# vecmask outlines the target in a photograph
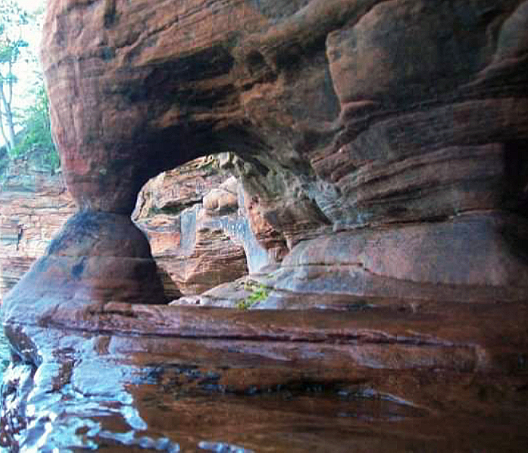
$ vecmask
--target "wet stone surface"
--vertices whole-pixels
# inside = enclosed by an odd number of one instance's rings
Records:
[[[347,360],[331,361],[332,354],[316,356],[309,341],[275,343],[273,348],[264,340],[218,339],[104,334],[20,325],[16,331],[7,329],[8,335],[26,346],[10,364],[3,376],[0,451],[83,451],[96,450],[116,452],[156,451],[213,452],[293,452],[490,451],[502,451],[507,437],[509,451],[522,451],[528,440],[524,427],[528,421],[528,375],[521,368],[515,373],[486,373],[429,368],[399,369],[364,367]],[[288,345],[297,349],[296,356],[279,355],[278,351]],[[25,343],[20,340],[30,333],[32,338]]]

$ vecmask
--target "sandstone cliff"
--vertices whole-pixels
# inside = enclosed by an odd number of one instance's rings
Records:
[[[4,294],[17,283],[35,260],[43,255],[48,245],[64,223],[75,211],[75,205],[68,193],[60,172],[53,174],[37,165],[30,157],[16,160],[5,166],[5,171],[1,177],[0,188],[0,303]]]
[[[165,288],[171,301],[182,295],[196,295],[221,284],[259,270],[268,263],[267,254],[256,240],[242,206],[239,206],[239,195],[243,196],[239,184],[226,167],[231,167],[230,158],[228,154],[197,159],[174,170],[162,173],[147,183],[140,193],[133,218],[147,235],[157,264],[170,279],[173,289]]]
[[[163,179],[178,166],[210,153],[231,152],[238,156],[233,166],[240,182],[235,208],[235,188],[211,196],[200,210],[183,210],[178,217],[180,233],[166,241],[158,234],[170,220],[159,218],[143,225],[159,248],[167,273],[187,292],[200,292],[213,285],[210,268],[229,262],[223,282],[243,273],[241,244],[226,224],[236,225],[236,209],[244,209],[264,264],[281,264],[260,279],[272,292],[273,307],[326,298],[345,301],[351,296],[394,297],[411,301],[522,301],[528,296],[526,253],[528,230],[526,211],[528,176],[525,148],[528,142],[527,61],[527,2],[510,0],[498,4],[484,0],[461,2],[456,6],[440,1],[321,0],[258,2],[235,0],[227,2],[139,2],[57,0],[49,4],[44,34],[43,61],[51,103],[54,136],[60,149],[66,182],[86,222],[93,213],[96,226],[104,214],[130,216],[141,187],[154,176],[163,191]],[[43,259],[43,267],[51,266],[49,283],[86,259],[99,262],[89,231],[75,221],[59,236],[66,241]],[[119,284],[109,284],[101,267],[96,275],[80,273],[74,287],[64,291],[91,303],[90,288],[101,288],[103,300],[126,300]],[[127,238],[120,238],[134,256],[122,256],[122,250],[106,250],[101,258],[116,278],[132,260],[141,259],[156,268],[150,249],[136,255]],[[133,300],[151,303],[166,301],[167,296],[138,288]],[[69,228],[87,239],[86,249],[73,245]],[[209,252],[227,240],[229,248],[217,261]],[[182,223],[196,232],[181,240]],[[170,248],[179,242],[183,251],[180,257]],[[230,214],[219,217],[223,202]],[[253,257],[245,251],[251,271]]]
[[[147,235],[169,300],[177,299],[183,295],[195,295],[219,285],[236,279],[249,273],[247,261],[249,256],[252,271],[256,272],[269,263],[266,252],[257,242],[242,208],[239,209],[239,184],[226,167],[232,166],[229,154],[221,157],[200,158],[174,170],[162,173],[147,183],[140,193],[133,219]],[[67,191],[60,172],[56,174],[40,168],[30,158],[17,159],[7,165],[0,192],[0,296],[4,294],[19,281],[35,260],[44,254],[53,237],[64,223],[75,211],[74,203]]]
[[[350,1],[200,2],[140,1],[130,5],[114,1],[73,2],[53,1],[48,9],[43,58],[50,95],[54,135],[61,149],[67,183],[80,207],[112,212],[131,213],[141,186],[150,178],[198,156],[230,150],[240,157],[239,171],[250,211],[267,234],[257,236],[263,246],[288,259],[277,277],[280,288],[314,294],[398,295],[418,299],[433,297],[462,300],[525,298],[528,269],[522,256],[526,237],[527,168],[525,152],[528,134],[528,103],[526,97],[526,1],[512,0],[498,3],[482,0],[453,4],[440,1]],[[335,281],[336,271],[342,274],[339,285]]]
[[[196,159],[174,170],[162,173],[148,182],[140,192],[133,218],[147,236],[169,300],[174,300],[184,295],[195,295],[248,274],[257,272],[274,261],[259,244],[251,227],[243,201],[243,189],[232,175],[233,157],[227,154]],[[67,191],[60,172],[55,174],[40,168],[30,156],[9,163],[3,176],[0,194],[0,252],[0,290],[2,296],[21,279],[35,260],[44,254],[53,237],[64,223],[75,211],[74,203]]]
[[[141,0],[136,2],[56,0],[49,4],[44,32],[43,63],[50,97],[53,132],[61,154],[66,183],[80,211],[63,230],[36,270],[27,275],[19,290],[39,284],[57,300],[74,300],[81,306],[111,301],[163,303],[179,293],[165,295],[149,243],[133,247],[132,240],[142,236],[129,221],[141,187],[153,176],[162,190],[167,173],[195,158],[225,151],[238,156],[232,164],[241,187],[228,186],[198,206],[180,212],[175,236],[163,240],[166,217],[144,222],[167,275],[186,293],[199,292],[244,273],[242,246],[249,270],[271,265],[259,279],[270,299],[261,307],[345,306],[352,297],[395,298],[407,304],[448,301],[468,302],[523,301],[528,295],[527,159],[524,152],[528,143],[527,60],[527,3],[521,0],[464,2],[347,0],[183,2]],[[235,233],[240,229],[252,232],[255,255]],[[148,272],[140,278],[153,284],[138,285],[130,266]],[[32,300],[13,293],[15,311]],[[215,282],[211,268],[226,264],[224,276]],[[228,243],[225,255],[210,253],[222,243]],[[251,228],[237,224],[241,209]]]

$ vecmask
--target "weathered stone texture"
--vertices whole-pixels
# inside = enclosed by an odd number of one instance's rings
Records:
[[[147,235],[156,261],[166,278],[165,290],[170,300],[176,299],[183,294],[195,294],[237,277],[247,272],[245,255],[242,246],[234,244],[221,229],[213,229],[197,225],[197,217],[204,218],[202,202],[205,196],[229,177],[228,173],[220,169],[220,159],[212,156],[197,159],[174,170],[162,173],[147,183],[140,192],[133,219]]]
[[[301,449],[326,450],[320,442],[331,437],[332,451],[386,451],[504,451],[505,438],[516,452],[526,445],[526,397],[528,262],[528,157],[528,0],[185,0],[51,0],[44,28],[43,62],[51,106],[53,132],[61,152],[66,182],[80,210],[65,226],[48,251],[4,301],[1,314],[11,346],[26,361],[41,365],[32,394],[49,414],[48,399],[64,397],[63,381],[91,396],[99,363],[109,377],[118,365],[188,364],[220,370],[211,387],[227,392],[234,376],[233,395],[248,397],[248,383],[275,382],[276,389],[292,376],[380,388],[395,402],[431,415],[420,420],[366,418],[364,425],[347,425],[349,411],[325,412],[325,421],[292,415],[303,422]],[[211,281],[215,266],[225,266],[224,279],[236,278],[244,247],[248,270],[266,270],[254,277],[267,289],[256,296],[232,283],[177,303],[218,300],[225,306],[236,306],[236,296],[253,300],[252,308],[280,308],[286,310],[228,310],[148,305],[167,301],[146,237],[128,219],[142,185],[166,170],[153,184],[161,189],[156,196],[144,194],[137,214],[170,278],[188,292],[202,292]],[[228,151],[239,156],[232,164],[240,187],[231,182],[213,190],[187,191],[183,172],[181,192],[171,194],[173,169],[201,156]],[[115,382],[140,394],[134,404],[150,416],[141,433],[166,432],[177,438],[185,412],[166,383],[181,382],[177,372],[155,388],[164,398],[148,399],[120,373]],[[281,442],[292,437],[291,423],[278,440],[275,423],[252,444],[251,435],[239,440],[254,451],[279,445],[277,451],[297,451]],[[43,416],[26,434],[27,440],[60,428],[71,406],[62,404],[57,422]],[[27,386],[8,386],[22,395],[11,407],[25,415]],[[159,415],[160,406],[178,417],[178,433]],[[119,422],[129,425],[138,419],[127,405]],[[65,327],[84,332],[79,339],[62,336]],[[366,434],[374,429],[379,443],[365,445]],[[200,168],[189,172],[200,182]]]
[[[61,173],[51,174],[47,171],[37,169],[28,159],[18,159],[8,166],[0,187],[0,303],[4,294],[17,283],[35,260],[42,255],[54,236],[69,216],[75,212],[75,205],[64,184]]]
[[[141,201],[140,213],[160,211],[144,225],[159,258],[162,277],[190,295],[244,274],[244,253],[250,273],[280,262],[283,266],[266,275],[266,284],[289,297],[323,295],[335,298],[359,295],[466,301],[484,299],[523,300],[527,296],[526,227],[528,165],[525,153],[528,142],[527,2],[481,0],[457,2],[397,0],[266,2],[242,1],[138,2],[57,0],[49,4],[44,34],[43,61],[51,104],[54,136],[60,148],[66,182],[81,211],[130,215],[139,190],[148,179],[202,155],[229,150],[239,156],[230,164],[243,187],[226,189],[196,188],[201,182],[197,168],[187,175],[193,192],[183,182],[176,193],[165,182],[167,173],[156,180],[159,196]],[[174,214],[179,214],[179,228],[170,226]],[[105,298],[122,297],[107,291]],[[225,276],[215,279],[221,266]]]
[[[237,243],[237,234],[252,236],[257,247],[245,252],[250,272],[272,262],[283,264],[265,277],[271,288],[296,295],[342,297],[358,295],[466,301],[479,299],[524,300],[527,294],[526,236],[528,115],[527,2],[478,0],[456,2],[396,0],[226,1],[90,1],[56,0],[49,3],[44,35],[43,60],[51,106],[54,135],[61,151],[66,182],[82,212],[128,216],[133,210],[138,192],[148,179],[200,156],[229,150],[239,157],[232,165],[243,188],[227,188],[192,192],[171,193],[166,173],[155,181],[160,195],[143,200],[140,214],[161,210],[143,225],[165,263],[167,275],[195,293],[209,286],[213,268],[229,262],[227,280],[240,274],[243,241]],[[249,227],[239,224],[238,210],[249,219]],[[168,226],[179,213],[180,229]]]
[[[89,311],[93,307],[111,300],[148,304],[167,302],[155,263],[152,257],[149,244],[145,236],[132,222],[128,216],[116,214],[88,211],[84,211],[76,214],[69,219],[47,249],[46,254],[39,258],[18,284],[7,294],[2,305],[3,322],[7,325],[21,321],[30,325],[54,316],[55,311],[61,307],[70,310]]]
[[[527,61],[527,2],[519,0],[496,2],[481,0],[448,3],[440,1],[380,0],[243,1],[135,2],[57,0],[49,4],[44,32],[43,61],[50,98],[54,135],[61,151],[66,181],[80,208],[129,215],[141,186],[151,177],[201,155],[230,150],[240,157],[234,164],[244,192],[237,202],[247,213],[253,234],[272,260],[290,262],[296,255],[319,256],[330,273],[341,263],[321,245],[337,231],[350,260],[367,266],[347,284],[323,285],[329,294],[367,293],[375,297],[395,292],[417,298],[429,293],[428,285],[437,285],[439,298],[465,300],[468,294],[491,292],[509,298],[526,298],[525,232],[522,226],[527,202],[528,168],[525,150],[528,143]],[[200,255],[220,245],[213,233],[219,229],[203,221],[235,205],[234,192],[209,193],[204,216],[183,215],[197,231],[193,240]],[[191,254],[190,259],[201,284],[210,274],[203,262]],[[301,275],[320,263],[295,261]],[[384,247],[359,246],[371,236]],[[275,276],[278,282],[290,269],[285,265]],[[365,252],[368,262],[385,263],[377,270],[363,260]],[[169,207],[168,193],[155,203]],[[238,252],[230,252],[220,259],[230,261]],[[313,284],[295,286],[301,294]],[[417,288],[408,292],[409,282]]]
[[[166,287],[169,299],[175,299],[182,294],[189,295],[199,294],[223,283],[232,281],[250,272],[258,272],[265,266],[276,261],[257,240],[250,224],[244,202],[243,189],[227,168],[232,166],[232,158],[228,154],[197,159],[174,170],[163,173],[147,183],[140,193],[133,219],[147,234],[157,264],[170,279],[174,288]]]

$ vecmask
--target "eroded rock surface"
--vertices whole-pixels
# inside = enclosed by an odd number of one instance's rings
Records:
[[[5,297],[2,306],[3,324],[39,324],[45,319],[55,317],[58,311],[64,310],[72,312],[87,310],[91,307],[112,300],[127,301],[133,303],[165,303],[166,299],[146,237],[132,222],[128,216],[90,211],[84,211],[76,214],[69,219],[49,246],[45,255],[35,262],[29,271],[23,278]]]
[[[245,207],[243,189],[238,181],[226,167],[232,167],[231,158],[228,154],[197,159],[174,170],[162,173],[147,183],[140,193],[133,219],[147,234],[157,264],[169,280],[165,286],[168,298],[175,299],[182,295],[195,295],[248,274],[259,272],[265,267],[275,262],[273,254],[268,252],[257,240],[251,226],[250,218]]]
[[[518,353],[526,348],[527,306],[522,303],[465,304],[449,303],[433,304],[419,312],[406,309],[397,300],[363,300],[367,307],[359,311],[243,311],[110,303],[86,311],[64,305],[38,326],[10,324],[5,332],[12,344],[26,344],[19,360],[9,366],[2,391],[3,406],[0,412],[0,446],[28,449],[41,445],[62,450],[91,447],[123,452],[141,448],[156,451],[217,451],[235,446],[244,451],[304,452],[317,450],[381,452],[428,451],[503,451],[506,437],[509,451],[523,451],[527,440],[526,428],[527,414],[526,356]]]
[[[262,445],[282,451],[317,450],[323,444],[355,450],[368,438],[367,451],[503,451],[506,438],[510,449],[522,452],[526,444],[527,278],[528,97],[528,1],[355,0],[194,0],[184,1],[53,0],[48,5],[43,56],[55,136],[62,155],[66,182],[82,212],[69,221],[46,255],[8,296],[2,309],[4,328],[15,354],[30,364],[26,385],[11,385],[3,397],[16,414],[26,415],[26,399],[34,395],[41,411],[20,437],[29,442],[43,432],[60,433],[62,420],[82,420],[72,441],[128,447],[150,445],[141,435],[153,435],[170,450],[178,440],[190,448],[227,448],[231,440],[258,451]],[[226,151],[237,153],[236,172],[243,186],[243,205],[259,246],[281,266],[260,277],[267,296],[253,308],[286,308],[290,310],[242,310],[146,305],[165,301],[146,239],[128,220],[140,188],[150,178],[200,156]],[[237,434],[227,439],[213,427],[233,427],[218,412],[209,417],[196,442],[174,427],[173,413],[188,426],[196,426],[194,412],[180,399],[206,391],[240,396],[283,386],[290,392],[300,372],[309,381],[323,376],[324,387],[364,400],[365,393],[346,390],[365,382],[370,394],[395,402],[395,419],[384,419],[385,409],[376,414],[301,396],[292,412],[277,411],[279,424],[254,411],[238,410]],[[235,205],[230,189],[201,200],[212,222]],[[69,404],[72,388],[96,402],[95,414],[82,419]],[[151,364],[155,386],[134,379]],[[231,401],[214,399],[214,407],[232,415]],[[305,407],[326,408],[324,419],[310,416]],[[123,398],[107,403],[116,387]],[[75,329],[74,338],[62,335],[66,329]],[[301,426],[279,423],[295,418]],[[108,379],[99,387],[100,369]],[[50,412],[60,416],[50,423]]]
[[[237,0],[226,2],[152,2],[144,0],[135,3],[51,1],[46,21],[43,59],[50,94],[55,137],[61,149],[67,183],[80,206],[112,212],[131,213],[138,190],[151,176],[210,152],[235,151],[244,161],[238,167],[247,196],[246,202],[257,239],[280,260],[300,242],[313,238],[314,253],[319,253],[317,237],[348,230],[353,244],[356,230],[376,227],[386,232],[385,255],[407,253],[401,243],[391,241],[392,230],[407,222],[421,225],[423,239],[403,258],[409,265],[395,277],[405,287],[407,281],[430,284],[426,273],[410,271],[424,261],[438,261],[437,284],[452,285],[452,272],[442,273],[456,254],[458,216],[469,215],[467,237],[479,236],[498,216],[505,232],[516,230],[517,220],[511,213],[525,215],[527,176],[525,152],[528,135],[528,103],[524,93],[526,82],[526,1],[512,0],[499,3],[482,0],[449,4],[439,1],[351,1],[257,2]],[[471,253],[456,263],[456,285],[471,291],[472,280],[483,287],[506,288],[506,281],[477,274],[481,255]],[[501,265],[506,245],[489,247],[487,258],[501,268],[494,273],[526,275],[525,259]],[[518,298],[526,297],[526,288],[521,277]],[[519,250],[526,241],[522,235],[513,240]],[[446,253],[432,255],[433,241]],[[381,285],[379,295],[393,290]],[[494,242],[494,232],[488,229],[489,241]]]

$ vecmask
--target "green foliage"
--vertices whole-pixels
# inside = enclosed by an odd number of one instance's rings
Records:
[[[14,85],[19,81],[15,73],[17,66],[21,59],[23,49],[28,47],[28,43],[23,37],[30,22],[30,15],[20,7],[16,1],[12,0],[0,0],[0,131],[3,139],[6,143],[8,149],[12,149],[15,145],[16,137],[15,131],[16,117],[14,102]]]
[[[12,62],[14,64],[18,59],[20,55],[22,48],[28,47],[28,43],[24,40],[20,38],[13,41],[8,40],[4,40],[0,41],[0,64]],[[2,77],[2,82],[9,82],[11,77],[13,83],[17,81],[16,77],[12,73]],[[3,33],[3,28],[0,23],[0,37]]]
[[[0,64],[12,62],[16,62],[20,56],[22,48],[28,47],[28,42],[22,38],[22,28],[29,24],[31,18],[29,13],[21,8],[16,1],[10,0],[0,0]]]
[[[60,159],[52,139],[50,126],[49,103],[47,95],[42,82],[41,81],[36,91],[36,99],[34,104],[26,110],[21,126],[23,127],[18,144],[9,152],[11,159],[30,155],[37,156],[40,160],[42,167],[55,171],[60,165]]]
[[[20,55],[20,49],[28,46],[28,42],[21,38],[20,28],[30,23],[30,17],[29,13],[20,7],[16,1],[12,0],[0,0],[0,63],[12,61],[16,61]]]
[[[257,284],[247,282],[245,286],[245,291],[251,291],[251,294],[247,298],[240,301],[239,300],[235,307],[241,310],[246,310],[250,308],[258,302],[265,300],[269,296],[269,292],[267,287],[262,284]]]
[[[182,204],[184,205],[168,206],[164,206],[160,208],[156,207],[151,207],[148,212],[148,217],[157,216],[155,215],[162,214],[176,216],[180,214],[188,207],[192,206],[192,203],[188,205]]]

